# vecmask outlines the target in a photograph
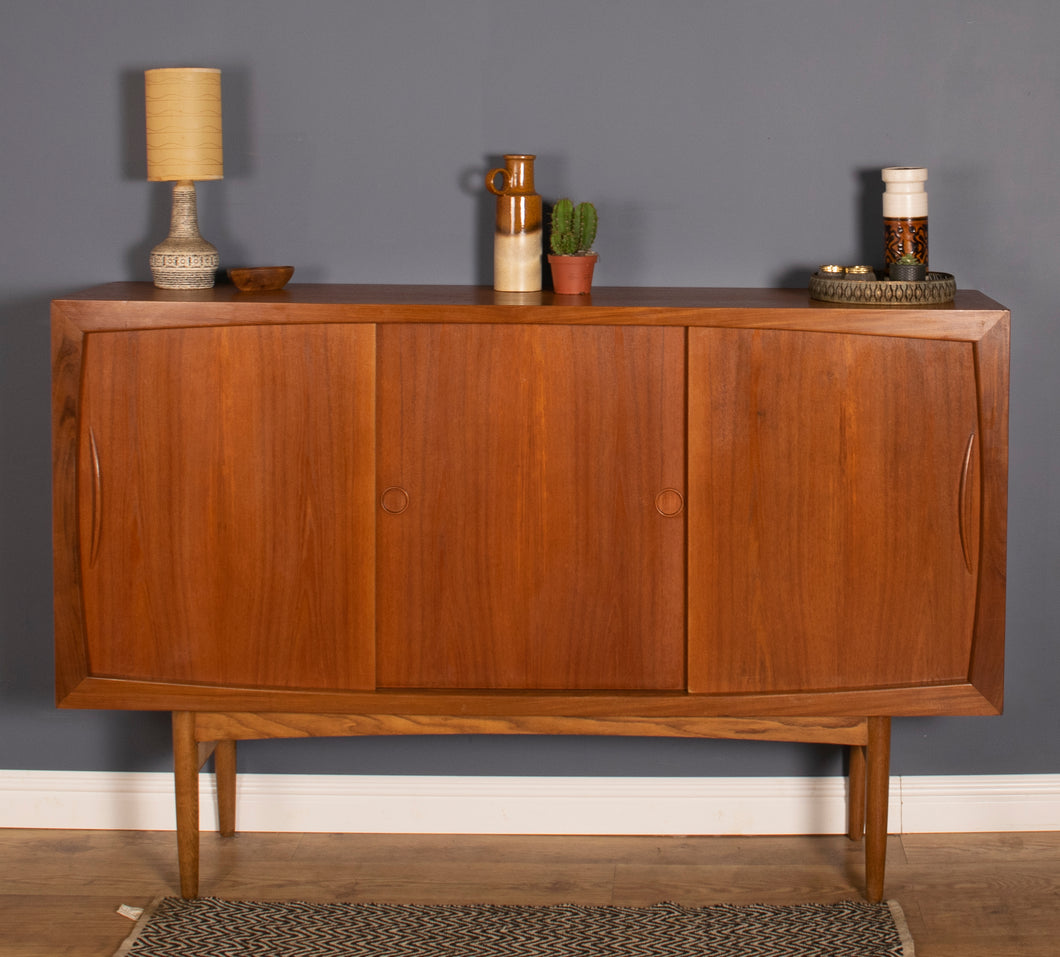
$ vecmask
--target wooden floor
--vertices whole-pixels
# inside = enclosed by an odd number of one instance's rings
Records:
[[[247,899],[369,900],[403,902],[565,902],[641,905],[669,899],[692,905],[725,902],[828,902],[861,895],[862,847],[843,838],[517,837],[283,834],[243,834],[228,840],[204,833],[202,843],[202,894]],[[1060,832],[986,835],[914,835],[890,838],[886,896],[901,901],[920,957],[1056,957],[1060,952]],[[175,835],[168,832],[0,830],[0,956],[5,957],[110,957],[133,925],[115,911],[122,904],[144,906],[157,896],[178,894]]]

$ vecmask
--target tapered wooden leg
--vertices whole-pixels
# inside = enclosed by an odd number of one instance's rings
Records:
[[[198,785],[199,759],[198,748],[195,738],[195,718],[193,712],[172,712],[173,730],[174,770],[178,856],[181,896],[187,898],[198,896],[199,857],[199,790]]]
[[[866,863],[866,896],[869,901],[877,902],[883,899],[886,858],[888,811],[890,742],[891,722],[890,717],[870,717],[868,725],[867,767],[867,809],[865,859]]]
[[[222,836],[232,837],[235,833],[236,793],[236,742],[232,740],[221,740],[216,743],[214,751],[214,765],[218,807],[218,817],[219,831]]]
[[[864,837],[866,805],[866,764],[865,747],[856,745],[849,748],[848,793],[848,835],[851,841],[859,841]]]

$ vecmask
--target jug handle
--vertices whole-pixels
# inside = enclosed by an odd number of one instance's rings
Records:
[[[492,193],[499,196],[503,195],[509,184],[510,178],[509,171],[504,168],[491,169],[487,174],[485,181],[487,189]],[[503,184],[501,189],[496,189],[495,180],[499,174],[502,178]]]

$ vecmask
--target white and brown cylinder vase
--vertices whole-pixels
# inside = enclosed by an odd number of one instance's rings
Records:
[[[888,267],[907,256],[928,268],[928,195],[925,189],[928,172],[924,167],[892,167],[882,169],[882,178],[885,184],[883,199],[884,244],[885,262]]]
[[[534,191],[534,154],[505,154],[505,167],[491,170],[486,177],[486,188],[497,197],[496,223],[494,239],[494,287],[497,291],[520,292],[542,290],[542,198]]]

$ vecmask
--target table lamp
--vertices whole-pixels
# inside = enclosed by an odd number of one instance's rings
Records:
[[[147,177],[149,181],[170,181],[174,183],[170,234],[150,253],[150,264],[156,287],[171,289],[199,289],[213,287],[219,258],[216,248],[201,237],[198,227],[195,180],[221,180],[223,172],[222,124],[220,70],[209,68],[164,68],[145,70]]]

